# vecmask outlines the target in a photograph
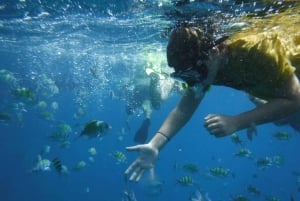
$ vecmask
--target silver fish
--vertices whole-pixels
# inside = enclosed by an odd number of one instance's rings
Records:
[[[38,161],[34,167],[32,168],[31,172],[40,172],[49,171],[51,170],[50,165],[51,167],[51,161],[47,159],[43,159],[39,154],[38,156]]]

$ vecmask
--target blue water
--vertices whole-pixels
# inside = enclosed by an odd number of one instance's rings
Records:
[[[229,201],[241,194],[251,200],[267,200],[273,196],[283,201],[288,201],[293,194],[294,200],[300,200],[299,190],[300,186],[299,176],[300,164],[298,155],[300,136],[295,130],[287,126],[278,127],[271,123],[257,127],[259,134],[249,141],[244,130],[238,133],[246,148],[252,151],[252,158],[241,158],[234,155],[242,146],[233,143],[230,137],[219,139],[212,137],[203,127],[203,117],[209,113],[235,114],[254,107],[244,93],[223,87],[213,87],[191,120],[161,153],[155,167],[156,182],[160,182],[160,191],[154,192],[146,174],[140,183],[124,183],[124,172],[128,166],[136,157],[136,153],[129,153],[124,150],[126,146],[134,145],[133,137],[144,116],[138,109],[129,121],[125,110],[126,98],[123,86],[134,83],[130,82],[143,71],[145,64],[145,56],[149,51],[164,54],[167,41],[166,33],[179,20],[190,20],[199,19],[210,12],[222,14],[232,18],[247,12],[258,12],[266,7],[262,3],[236,4],[232,1],[198,1],[182,6],[174,6],[174,1],[160,0],[89,0],[83,1],[62,0],[56,1],[38,0],[1,0],[0,5],[0,69],[6,72],[10,79],[0,78],[0,113],[9,115],[9,119],[0,120],[0,201],[31,201],[35,200],[50,201],[125,201],[124,192],[127,188],[134,192],[138,201],[158,201],[189,200],[196,190],[208,195],[212,201]],[[75,138],[87,122],[93,119],[105,121],[112,126],[112,130],[101,139]],[[155,133],[169,112],[176,104],[180,98],[179,94],[174,94],[161,104],[161,108],[153,112],[149,134]],[[37,161],[38,155],[50,160],[56,157],[68,168],[69,173],[59,174],[52,164],[51,171],[31,172]],[[265,156],[271,157],[282,156],[285,163],[264,168],[257,167],[256,160]],[[62,148],[61,141],[51,139],[49,136],[58,131],[61,124],[70,126],[71,130],[66,132],[69,144]],[[223,178],[213,177],[208,171],[215,167],[223,167],[230,170],[230,174]],[[184,186],[175,181],[179,178],[190,175],[194,178],[194,185]],[[30,101],[27,96],[16,95],[15,90],[25,88],[35,95]],[[280,131],[287,131],[292,137],[288,140],[278,140],[273,135]],[[200,172],[193,174],[181,168],[186,164],[195,164]],[[112,154],[121,150],[127,157],[126,162],[118,162]],[[254,195],[246,189],[251,184],[260,190],[260,195]],[[79,170],[73,170],[79,161],[85,161],[86,166]],[[88,150],[94,146],[98,152],[91,160]],[[45,146],[50,146],[50,151],[43,150]],[[228,22],[220,20],[221,25]],[[111,97],[113,92],[118,98]],[[40,103],[46,103],[45,108]]]

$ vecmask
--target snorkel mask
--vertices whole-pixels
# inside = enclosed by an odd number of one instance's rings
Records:
[[[193,86],[197,83],[201,83],[206,77],[207,76],[207,72],[202,72],[207,70],[207,68],[206,64],[202,63],[202,62],[200,59],[195,66],[187,67],[187,68],[183,70],[179,70],[174,72],[170,74],[170,77],[176,80],[187,84],[187,86]]]
[[[208,77],[209,73],[209,69],[207,66],[205,61],[209,60],[208,59],[208,51],[210,50],[217,45],[221,44],[223,42],[227,39],[228,39],[228,36],[224,36],[212,42],[211,44],[201,51],[201,56],[202,58],[197,60],[194,65],[189,66],[189,67],[177,69],[175,67],[175,72],[171,73],[170,77],[174,79],[185,83],[188,87],[192,87],[196,85],[196,84],[200,84],[204,82]],[[207,88],[209,87],[204,86]]]

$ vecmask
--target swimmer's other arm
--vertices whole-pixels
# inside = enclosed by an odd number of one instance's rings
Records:
[[[149,144],[156,148],[157,150],[161,150],[167,142],[171,140],[173,137],[190,119],[200,103],[204,95],[204,93],[199,97],[195,98],[195,94],[194,94],[193,90],[190,89],[186,90],[186,91],[178,105],[173,109],[156,134],[150,141]]]

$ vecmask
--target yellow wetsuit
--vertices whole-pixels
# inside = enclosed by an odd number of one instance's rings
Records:
[[[236,89],[243,90],[255,96],[266,99],[272,98],[274,89],[281,87],[284,82],[294,73],[300,78],[300,19],[298,11],[292,9],[283,13],[275,15],[266,19],[252,19],[248,21],[253,25],[247,29],[239,33],[233,34],[226,43],[228,47],[228,61],[224,69],[221,69],[218,73],[215,85],[216,84],[225,85]]]

